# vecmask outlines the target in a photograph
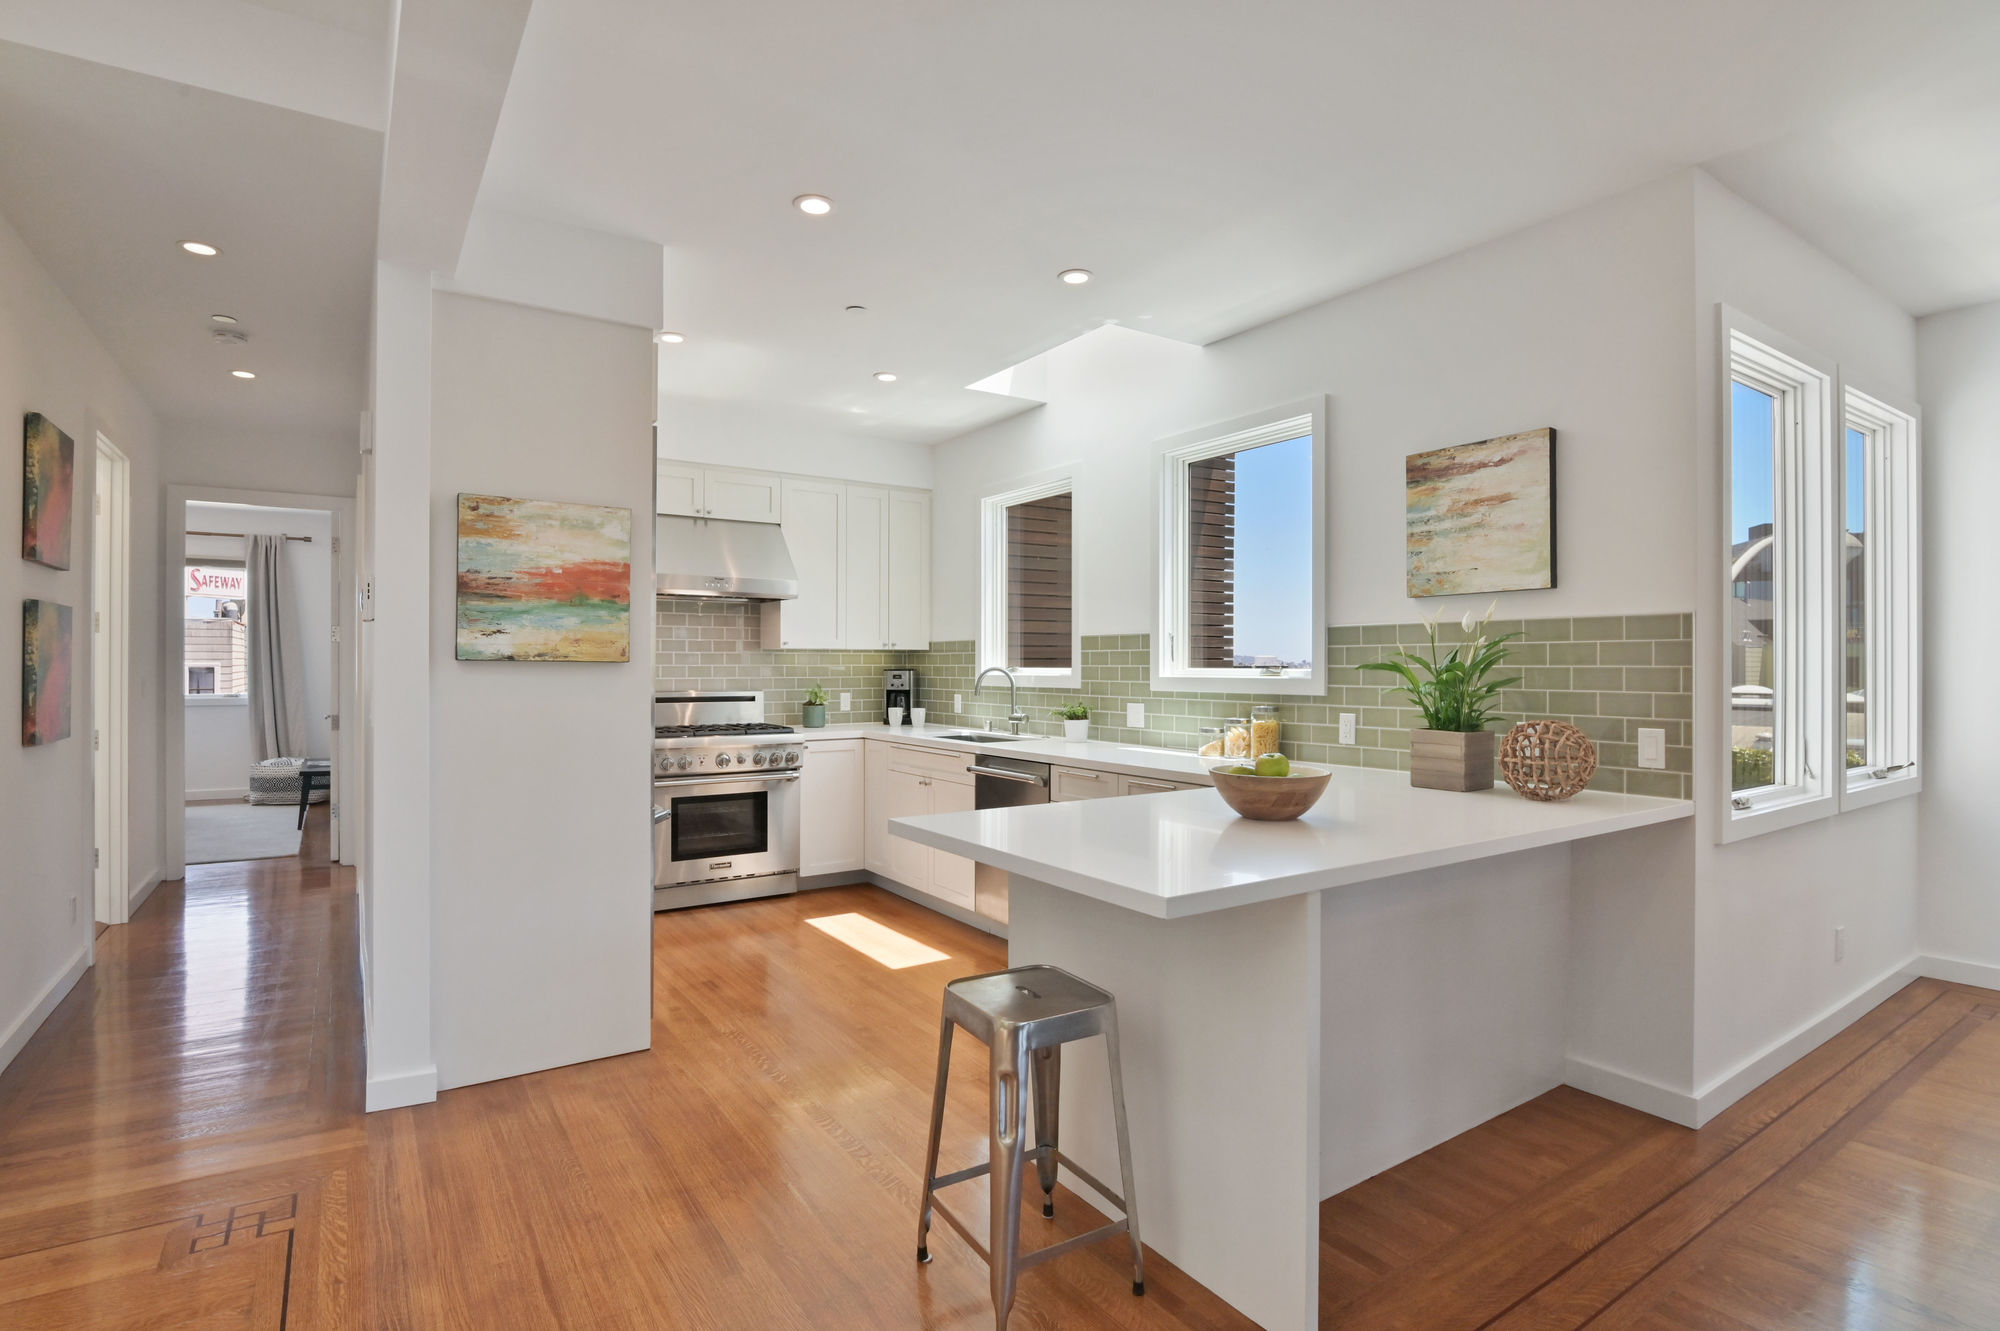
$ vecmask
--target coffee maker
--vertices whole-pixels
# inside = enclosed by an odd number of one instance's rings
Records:
[[[889,724],[892,718],[897,715],[897,709],[901,709],[902,725],[914,724],[910,711],[917,705],[915,677],[915,671],[908,669],[892,669],[884,672],[885,696],[885,724]]]

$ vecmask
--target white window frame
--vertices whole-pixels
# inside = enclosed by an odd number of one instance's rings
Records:
[[[1726,692],[1719,709],[1715,769],[1724,806],[1720,840],[1730,842],[1838,813],[1845,753],[1844,726],[1836,727],[1836,701],[1844,719],[1844,691],[1840,686],[1840,567],[1842,530],[1838,458],[1838,366],[1736,311],[1721,307],[1719,341],[1720,476],[1721,504],[1716,543],[1722,547],[1733,529],[1733,384],[1740,379],[1774,398],[1772,597],[1775,628],[1774,784],[1741,792],[1732,791],[1732,710]],[[1728,689],[1734,645],[1727,630],[1718,633],[1717,682]],[[1717,590],[1723,626],[1732,620],[1732,570],[1725,568]]]
[[[1155,583],[1158,593],[1151,647],[1151,688],[1157,692],[1295,695],[1324,695],[1327,676],[1327,560],[1329,490],[1326,397],[1321,395],[1195,430],[1160,442],[1156,489]],[[1294,439],[1309,432],[1311,437],[1312,505],[1311,565],[1312,665],[1309,670],[1267,676],[1252,668],[1195,668],[1187,665],[1188,621],[1188,500],[1186,474],[1189,464],[1247,448]]]
[[[1844,384],[1840,457],[1845,458],[1845,430],[1856,427],[1864,434],[1869,485],[1865,521],[1868,535],[1866,561],[1868,636],[1868,766],[1844,770],[1841,807],[1858,808],[1919,793],[1922,789],[1921,530],[1921,424],[1917,406]],[[1838,509],[1844,534],[1846,499],[1844,491]],[[1845,744],[1844,711],[1841,738]]]
[[[1065,467],[1032,477],[1014,489],[985,496],[981,502],[981,619],[976,655],[979,671],[995,667],[1007,669],[1021,686],[1032,688],[1080,688],[1082,683],[1082,627],[1083,617],[1081,538],[1084,531],[1082,498],[1074,481],[1075,467]],[[1007,584],[1007,508],[1065,492],[1071,495],[1072,530],[1070,607],[1071,613],[1071,665],[1067,670],[1049,667],[1014,668],[1006,660],[1008,591]]]

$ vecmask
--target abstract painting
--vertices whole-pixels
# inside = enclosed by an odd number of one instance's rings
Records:
[[[24,436],[22,558],[57,569],[69,569],[74,481],[74,446],[72,440],[39,413],[26,414]]]
[[[469,494],[458,496],[456,657],[460,660],[503,660],[624,662],[630,660],[632,511],[624,509]]]
[[[22,744],[28,746],[46,745],[66,738],[71,734],[72,633],[72,607],[58,603],[32,599],[23,601]]]
[[[1556,512],[1555,429],[1546,428],[1413,455],[1406,459],[1406,555],[1408,596],[1416,597],[1553,588],[1556,584]]]

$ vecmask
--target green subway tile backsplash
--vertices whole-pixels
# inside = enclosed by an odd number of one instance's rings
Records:
[[[1503,673],[1523,675],[1523,684],[1501,696],[1507,721],[1550,716],[1575,723],[1600,746],[1596,789],[1691,798],[1691,614],[1648,615],[1494,622],[1488,632],[1525,632]],[[1143,633],[1084,637],[1081,687],[1074,690],[1023,689],[1019,695],[1032,733],[1059,734],[1052,709],[1078,697],[1091,708],[1093,739],[1171,748],[1194,748],[1198,730],[1267,701],[1279,705],[1286,753],[1303,761],[1408,769],[1409,731],[1419,716],[1359,665],[1423,640],[1420,626],[1372,625],[1329,628],[1328,692],[1315,697],[1153,692],[1150,687],[1150,636]],[[756,606],[673,599],[657,603],[656,684],[660,689],[753,688],[765,690],[771,720],[797,725],[806,688],[817,683],[833,694],[853,692],[853,712],[830,711],[830,722],[880,719],[882,670],[906,667],[918,671],[919,702],[935,723],[980,726],[1007,716],[1007,691],[994,680],[983,694],[974,695],[975,651],[970,641],[935,642],[925,652],[765,651],[760,646],[760,613]],[[1637,768],[1638,728],[1666,730],[1667,770]],[[1358,744],[1338,744],[1338,715],[1356,713]],[[1137,702],[1147,708],[1144,728],[1124,726],[1126,704]],[[963,697],[963,711],[950,708],[954,694]]]

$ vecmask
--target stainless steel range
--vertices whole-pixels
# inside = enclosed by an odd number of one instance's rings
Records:
[[[654,832],[654,905],[656,911],[796,892],[799,863],[799,781],[805,750],[790,727],[765,723],[761,692],[656,694],[653,766]]]

